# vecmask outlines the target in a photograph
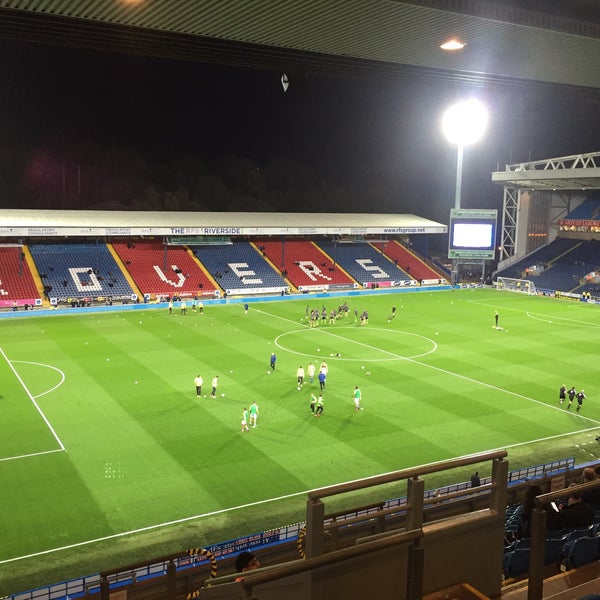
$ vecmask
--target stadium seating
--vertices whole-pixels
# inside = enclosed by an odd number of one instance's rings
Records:
[[[214,295],[216,287],[197,262],[184,246],[165,246],[161,241],[147,240],[141,240],[134,243],[125,242],[113,243],[113,247],[138,287],[144,295],[157,296],[177,296]]]
[[[593,240],[583,241],[564,238],[557,238],[556,240],[503,271],[498,273],[498,276],[521,278],[532,278],[538,290],[563,291],[583,291],[585,287],[582,283],[584,277],[590,272],[600,268],[600,242]],[[534,265],[544,265],[544,270],[537,275],[528,275],[525,270]],[[595,291],[599,286],[592,283],[589,287],[589,291]]]
[[[562,550],[567,540],[566,534],[562,536],[555,538],[550,537],[546,537],[544,549],[545,554],[544,563],[546,565],[557,564],[559,563]]]
[[[599,551],[600,537],[596,536],[592,537],[583,536],[572,540],[565,543],[561,552],[561,570],[568,570],[582,566],[598,559],[599,555]]]
[[[417,280],[428,279],[444,279],[446,275],[441,275],[412,252],[397,241],[389,241],[385,242],[374,242],[372,245],[398,265],[409,276]]]
[[[367,286],[374,284],[394,284],[411,281],[411,277],[391,261],[375,250],[373,246],[367,243],[347,243],[319,242],[319,247],[338,264],[351,276],[362,285]]]
[[[561,255],[551,262],[548,269],[543,272],[535,279],[536,287],[541,288],[557,289],[563,291],[568,291],[577,289],[586,274],[600,267],[600,243],[593,240],[578,243],[566,254]]]
[[[530,548],[520,548],[509,552],[504,555],[503,566],[503,571],[505,578],[514,578],[524,574],[529,570],[530,556]]]
[[[587,199],[568,214],[565,218],[565,220],[596,220],[600,214],[600,199]]]
[[[21,255],[22,251],[21,247],[17,246],[0,246],[0,306],[4,305],[9,306],[15,301],[22,299],[28,300],[38,298],[40,295],[38,291],[28,264]]]
[[[30,251],[44,284],[52,288],[48,294],[50,298],[74,299],[83,298],[114,297],[132,297],[133,290],[111,254],[105,244],[93,244],[34,244],[29,247]]]
[[[255,243],[270,261],[283,271],[287,271],[287,279],[298,289],[322,288],[328,285],[338,285],[351,288],[355,282],[332,262],[329,257],[320,250],[318,246],[309,241],[285,240],[284,244],[280,240],[257,239]]]
[[[234,242],[229,245],[201,245],[191,246],[192,250],[218,283],[223,290],[281,289],[288,286],[282,276],[268,264],[249,242]]]
[[[573,250],[581,241],[567,238],[556,238],[553,242],[540,248],[506,269],[498,272],[498,276],[514,278],[523,278],[525,274],[525,270],[532,265],[546,265],[550,263],[558,257],[566,254]]]

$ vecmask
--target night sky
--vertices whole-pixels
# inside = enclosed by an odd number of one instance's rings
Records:
[[[413,213],[446,222],[454,200],[456,149],[446,142],[440,130],[441,114],[453,101],[477,95],[490,110],[490,124],[483,140],[465,151],[462,205],[469,208],[501,207],[502,187],[491,185],[491,172],[509,162],[534,160],[600,150],[599,102],[575,91],[543,86],[477,87],[413,76],[397,81],[340,78],[307,72],[289,72],[290,88],[284,93],[280,80],[282,72],[254,70],[207,64],[104,53],[79,49],[0,41],[0,64],[3,82],[0,98],[0,149],[5,160],[4,178],[24,177],[30,163],[40,151],[61,153],[65,148],[92,142],[98,146],[131,148],[152,160],[167,161],[173,157],[198,157],[210,165],[216,157],[230,155],[251,159],[260,168],[274,158],[288,157],[309,167],[320,187],[385,188],[387,200],[381,210],[370,206],[348,206],[338,198],[322,211]],[[29,207],[26,194],[21,201],[23,209]]]

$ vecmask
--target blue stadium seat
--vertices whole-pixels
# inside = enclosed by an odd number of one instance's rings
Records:
[[[522,538],[515,541],[509,546],[505,547],[505,554],[516,550],[525,548],[528,549],[530,548],[530,538]]]
[[[591,525],[587,527],[578,528],[567,530],[566,535],[566,541],[568,542],[573,541],[579,538],[586,537],[592,537],[594,534],[593,529],[595,525]]]
[[[554,564],[558,564],[560,560],[562,550],[566,542],[566,535],[561,536],[560,538],[548,539],[545,540],[545,552],[544,563],[545,565]]]
[[[530,548],[520,548],[504,555],[503,566],[503,570],[505,578],[514,578],[527,573],[529,569],[530,557]]]
[[[570,570],[590,563],[598,559],[599,555],[599,548],[600,538],[596,537],[581,537],[567,542],[563,547],[561,554],[561,570]]]
[[[600,199],[587,199],[568,214],[565,218],[568,220],[589,220],[596,219],[600,210]]]

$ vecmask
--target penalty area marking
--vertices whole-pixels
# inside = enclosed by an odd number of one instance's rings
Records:
[[[39,366],[51,369],[59,373],[62,379],[53,387],[33,397],[35,398],[39,398],[55,390],[63,384],[66,378],[64,372],[56,367],[51,365],[42,363],[27,361],[20,361],[16,360],[11,363],[27,364]]]
[[[2,348],[0,348],[0,352],[11,370],[21,385],[23,389],[38,412],[54,438],[59,445],[60,451],[64,451],[65,447],[56,432],[30,392],[22,379],[15,369],[12,363],[8,358]],[[23,455],[23,457],[35,456],[48,453],[46,450],[45,452],[33,454]]]

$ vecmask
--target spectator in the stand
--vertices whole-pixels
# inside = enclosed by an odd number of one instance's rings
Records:
[[[531,524],[532,514],[536,505],[535,498],[543,493],[542,488],[536,484],[531,484],[527,489],[522,503],[520,509],[520,513],[517,534],[517,538],[528,538],[531,534]],[[556,529],[556,519],[557,513],[550,505],[546,504],[542,506],[546,513],[546,530],[552,530]]]
[[[247,571],[258,569],[260,567],[260,563],[256,556],[252,553],[248,551],[242,551],[237,557],[235,563],[236,572],[243,573]],[[235,581],[243,581],[243,576],[238,576]]]
[[[580,492],[571,492],[568,498],[566,505],[560,510],[556,519],[557,529],[586,527],[592,524],[594,519],[594,509],[588,503],[584,501]]]
[[[471,477],[471,487],[478,487],[482,484],[481,483],[478,471],[476,471]]]
[[[583,497],[584,501],[591,505],[594,510],[600,510],[600,487],[583,492]],[[585,467],[582,472],[582,483],[588,483],[594,481],[598,481],[598,476],[595,471],[593,467]]]

